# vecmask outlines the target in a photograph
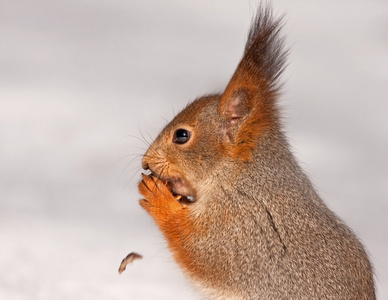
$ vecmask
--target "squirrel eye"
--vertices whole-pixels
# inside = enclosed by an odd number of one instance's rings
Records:
[[[187,142],[190,138],[191,134],[190,132],[184,129],[177,129],[174,133],[173,139],[173,143],[179,144],[183,144]]]

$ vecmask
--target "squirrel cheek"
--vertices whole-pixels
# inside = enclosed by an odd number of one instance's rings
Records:
[[[191,186],[186,183],[182,180],[178,180],[178,181],[173,182],[172,186],[172,190],[175,194],[179,194],[180,195],[194,197],[196,193],[195,192],[191,187]]]

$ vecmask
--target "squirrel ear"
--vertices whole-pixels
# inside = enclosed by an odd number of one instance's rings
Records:
[[[257,88],[250,88],[247,85],[237,81],[238,84],[230,83],[221,97],[218,107],[218,111],[223,121],[223,130],[225,145],[232,156],[246,161],[252,158],[252,150],[256,147],[258,140],[266,129],[277,127],[277,115],[274,103],[274,95],[263,93]]]
[[[230,123],[232,125],[240,120],[249,114],[252,108],[249,92],[243,88],[235,91],[234,92],[229,100],[230,101],[225,101],[220,103],[219,109],[221,113]]]
[[[220,102],[218,107],[218,111],[225,121],[225,133],[227,138],[231,141],[235,140],[235,137],[240,126],[244,121],[252,112],[252,99],[248,90],[244,88],[240,88],[232,92],[230,96],[223,95]]]
[[[283,39],[281,35],[281,19],[274,19],[270,9],[261,8],[253,22],[249,34],[244,55],[230,81],[221,97],[218,107],[218,111],[221,117],[225,121],[224,126],[225,138],[233,155],[242,157],[244,159],[249,159],[253,149],[256,145],[259,138],[262,133],[269,128],[278,127],[278,120],[276,102],[280,86],[278,80],[283,70],[287,53],[284,49],[283,44]]]

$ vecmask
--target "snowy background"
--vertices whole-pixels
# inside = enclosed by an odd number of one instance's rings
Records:
[[[138,205],[137,181],[140,175],[140,155],[147,149],[141,134],[150,141],[173,115],[191,100],[205,93],[222,91],[241,57],[250,21],[257,5],[254,0],[194,1],[167,0],[163,1],[83,0],[54,1],[0,0],[0,299],[200,299],[174,263],[159,232],[151,219]],[[328,205],[352,227],[366,245],[376,270],[379,299],[388,299],[388,66],[388,0],[346,1],[273,0],[277,14],[286,13],[285,34],[292,49],[284,79],[286,83],[281,102],[288,134],[295,153]],[[145,259],[134,262],[120,277],[116,271],[121,261],[131,250],[143,254]]]

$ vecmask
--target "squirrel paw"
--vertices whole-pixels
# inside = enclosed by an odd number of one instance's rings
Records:
[[[142,179],[138,186],[140,192],[145,198],[140,200],[140,205],[153,217],[158,221],[163,221],[161,220],[166,219],[173,214],[175,214],[184,208],[177,200],[169,189],[167,184],[153,175],[148,175],[142,174]]]

